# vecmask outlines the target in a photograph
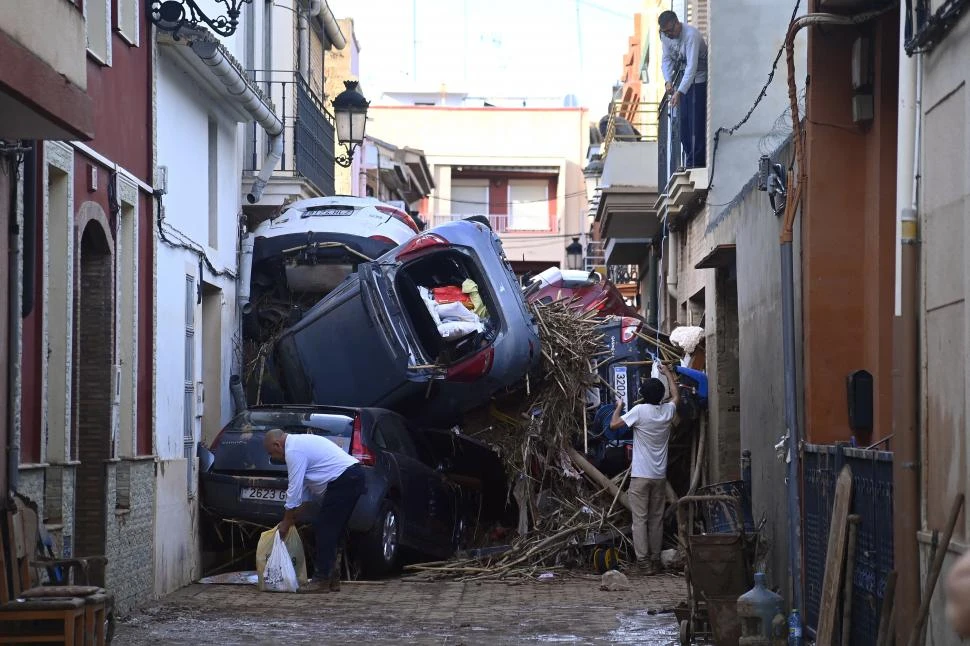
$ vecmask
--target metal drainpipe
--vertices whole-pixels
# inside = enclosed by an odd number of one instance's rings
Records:
[[[252,204],[258,201],[276,166],[282,157],[284,130],[282,121],[256,92],[251,88],[243,75],[223,54],[218,47],[218,43],[210,40],[196,40],[189,45],[192,50],[226,86],[230,93],[236,97],[246,110],[271,138],[269,152],[263,161],[260,171],[246,199]]]

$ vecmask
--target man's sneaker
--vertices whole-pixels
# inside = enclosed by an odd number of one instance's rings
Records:
[[[309,594],[316,593],[326,593],[330,591],[329,585],[329,581],[325,579],[312,578],[305,584],[299,587],[297,591],[299,593]]]
[[[643,559],[638,559],[636,564],[637,566],[637,570],[642,574],[649,576],[655,573],[654,563],[650,560],[645,558]]]
[[[651,560],[651,568],[654,574],[662,574],[666,571],[662,564],[661,560],[658,558]]]

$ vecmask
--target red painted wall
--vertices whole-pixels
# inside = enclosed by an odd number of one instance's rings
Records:
[[[151,100],[152,71],[150,23],[142,11],[141,45],[133,48],[115,33],[112,40],[112,65],[104,66],[89,57],[87,61],[87,92],[95,108],[95,137],[85,145],[133,174],[147,184],[152,186],[152,128],[153,118]],[[140,191],[139,202],[139,304],[138,437],[137,448],[139,455],[152,453],[153,297],[153,241],[154,214],[152,198]],[[42,432],[40,425],[41,396],[42,316],[43,237],[38,235],[37,260],[37,285],[34,310],[23,322],[22,463],[39,460]],[[74,212],[87,200],[100,204],[109,218],[113,233],[114,222],[110,215],[107,188],[112,168],[77,152],[75,156],[74,180]],[[98,166],[98,185],[95,191],[88,191],[88,164]],[[38,198],[38,218],[43,217],[42,193]]]
[[[851,52],[854,39],[866,30],[839,28],[812,28],[809,34],[809,85],[806,103],[806,161],[808,180],[800,223],[801,230],[804,345],[804,387],[806,439],[817,444],[848,440],[855,433],[848,425],[846,378],[854,370],[867,369],[874,377],[874,428],[871,436],[857,437],[861,445],[892,434],[892,328],[894,301],[895,182],[897,98],[898,14],[892,11],[879,19],[871,29],[875,49],[874,120],[863,128],[853,124],[851,109]]]

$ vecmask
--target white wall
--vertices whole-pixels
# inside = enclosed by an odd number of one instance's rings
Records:
[[[234,342],[237,329],[235,277],[215,277],[204,265],[200,275],[198,254],[157,241],[157,264],[156,391],[155,445],[159,457],[156,538],[156,593],[163,594],[177,588],[198,576],[196,503],[194,478],[190,493],[186,469],[195,467],[185,461],[183,444],[186,340],[186,278],[187,274],[221,289],[221,311],[220,372],[223,383],[205,393],[204,407],[217,406],[222,426],[231,417],[231,401],[227,387],[229,375],[235,372]],[[168,167],[168,193],[163,197],[166,236],[171,240],[180,239],[203,249],[216,269],[236,272],[241,159],[236,122],[219,112],[219,106],[163,53],[158,59],[157,118],[157,143],[158,165]],[[209,196],[210,118],[216,122],[217,214],[216,248],[210,246],[210,201]],[[199,406],[198,383],[202,380],[203,338],[202,307],[193,300],[195,315],[195,380]],[[202,439],[201,407],[194,412],[194,440]]]

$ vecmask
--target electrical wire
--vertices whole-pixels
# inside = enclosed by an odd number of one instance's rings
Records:
[[[753,104],[743,118],[733,126],[729,128],[723,127],[719,127],[714,135],[712,153],[709,187],[713,188],[716,165],[717,152],[721,134],[733,135],[738,130],[745,125],[750,118],[757,107],[765,97],[768,89],[774,78],[780,60],[785,50],[784,42],[779,49],[773,62],[771,70],[765,83],[761,89]],[[790,19],[789,26],[794,22],[800,7],[801,0],[796,0],[794,8]]]
[[[163,193],[156,189],[153,193],[156,203],[156,223],[160,238],[165,244],[173,248],[189,251],[198,257],[201,269],[203,263],[213,277],[223,277],[236,278],[235,272],[226,269],[220,270],[215,267],[200,244],[195,242],[186,234],[164,220],[162,201]],[[166,227],[171,235],[178,236],[177,240],[170,239],[166,232]]]

